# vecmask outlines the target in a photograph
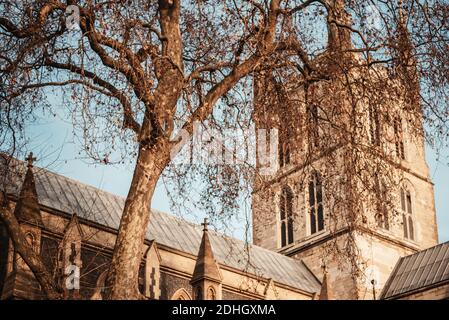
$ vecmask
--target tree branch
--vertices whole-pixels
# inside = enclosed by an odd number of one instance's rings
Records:
[[[104,80],[94,73],[90,71],[81,68],[72,64],[66,63],[60,63],[53,61],[46,57],[44,62],[46,66],[48,66],[59,69],[67,70],[77,74],[83,77],[86,77],[90,79],[96,84],[106,89],[116,98],[120,101],[123,107],[124,113],[124,126],[132,130],[138,134],[140,131],[140,126],[134,118],[132,108],[127,98],[123,93],[110,83]]]

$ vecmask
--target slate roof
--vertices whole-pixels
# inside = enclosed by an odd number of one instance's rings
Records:
[[[125,200],[121,197],[71,179],[41,168],[34,167],[34,172],[38,197],[40,205],[70,214],[76,213],[80,218],[117,230]],[[224,265],[265,278],[311,293],[319,292],[321,284],[303,262],[254,245],[249,245],[242,241],[209,231],[210,239],[216,261]],[[202,236],[202,227],[179,218],[153,209],[146,235],[147,240],[155,240],[159,244],[197,256]],[[11,176],[12,186],[9,191],[17,195],[23,179],[14,174]]]
[[[411,292],[417,290],[424,290],[429,287],[447,282],[449,282],[449,241],[408,256],[400,258],[386,284],[381,295],[381,299],[391,299]]]

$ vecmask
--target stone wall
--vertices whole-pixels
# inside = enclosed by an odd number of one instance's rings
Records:
[[[323,263],[325,264],[326,270],[328,273],[328,282],[336,299],[359,299],[356,284],[356,278],[352,272],[351,265],[345,257],[336,251],[334,246],[343,249],[348,240],[346,233],[336,238],[332,237],[328,234],[325,233],[320,236],[329,239],[323,243],[317,243],[315,246],[307,247],[302,251],[295,253],[292,257],[303,260],[303,261],[312,272],[322,281],[323,275]]]
[[[189,279],[177,276],[163,272],[161,272],[160,284],[161,288],[161,300],[168,300],[172,299],[173,295],[180,289],[185,289],[192,298],[193,296],[192,288]]]
[[[223,300],[254,300],[247,296],[243,295],[233,292],[225,290],[222,291],[222,296]]]
[[[361,299],[369,300],[374,299],[373,288],[377,299],[379,298],[382,290],[398,261],[402,257],[412,254],[419,250],[418,246],[410,245],[401,238],[395,238],[384,231],[383,233],[371,234],[365,232],[361,235],[357,235],[357,245],[361,253],[360,261],[364,269],[358,280],[358,294]],[[371,281],[374,280],[374,285]]]

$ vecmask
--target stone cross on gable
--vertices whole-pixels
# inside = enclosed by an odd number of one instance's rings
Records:
[[[33,152],[30,152],[26,159],[24,159],[28,162],[27,166],[28,168],[32,168],[33,166],[33,162],[37,160],[37,158],[35,157],[33,157]]]
[[[323,262],[321,267],[323,271],[323,274],[327,273],[327,266],[325,262]]]
[[[208,218],[204,218],[204,222],[200,225],[203,225],[203,231],[208,231],[208,224],[209,226]]]

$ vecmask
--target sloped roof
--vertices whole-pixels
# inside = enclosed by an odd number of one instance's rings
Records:
[[[70,214],[76,213],[80,218],[117,230],[119,226],[121,214],[125,202],[124,198],[82,183],[41,168],[35,167],[34,172],[38,197],[40,205]],[[321,289],[321,284],[303,262],[280,254],[215,232],[209,231],[210,239],[215,258],[218,263],[265,278],[270,278],[277,282],[311,293],[317,292]],[[158,243],[196,256],[199,249],[202,236],[202,227],[179,218],[153,209],[146,235],[147,240],[154,240]],[[16,176],[11,178],[13,182],[10,192],[17,195],[23,179]]]
[[[386,284],[381,295],[381,299],[391,299],[411,292],[417,290],[423,290],[429,287],[445,282],[449,282],[449,241],[408,256],[400,258]]]
[[[42,219],[39,206],[37,193],[36,192],[35,181],[33,173],[32,166],[30,165],[26,172],[25,176],[18,198],[14,213],[19,220],[24,221],[41,226],[43,225]]]

